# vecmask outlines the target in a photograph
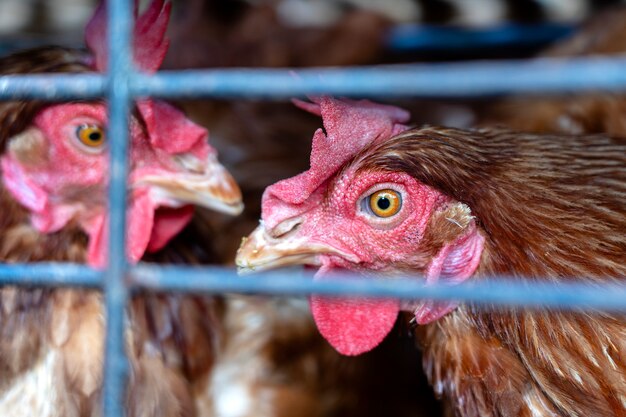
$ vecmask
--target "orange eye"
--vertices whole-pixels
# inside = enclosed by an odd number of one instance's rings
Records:
[[[76,131],[76,135],[80,142],[84,145],[90,148],[99,148],[104,144],[105,140],[105,135],[103,130],[101,127],[94,125],[80,125]]]
[[[369,198],[369,206],[371,210],[377,217],[386,218],[390,217],[398,213],[402,205],[402,199],[399,192],[389,189],[385,189],[373,193]]]

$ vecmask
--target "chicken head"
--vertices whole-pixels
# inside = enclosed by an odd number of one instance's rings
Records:
[[[48,105],[37,114],[28,128],[8,141],[6,152],[0,158],[4,187],[30,212],[33,226],[43,233],[55,232],[72,222],[80,226],[89,236],[88,263],[100,267],[106,263],[108,222],[107,188],[109,167],[106,105],[101,102],[74,102]],[[156,100],[139,100],[130,121],[129,144],[129,194],[127,243],[129,260],[136,263],[146,251],[155,251],[162,247],[189,222],[193,213],[192,203],[235,215],[242,211],[241,194],[233,178],[218,162],[216,150],[208,144],[208,131],[186,118],[184,114],[170,104]],[[167,47],[165,33],[170,5],[160,0],[155,0],[135,24],[134,53],[135,63],[141,71],[152,72],[159,67]],[[88,24],[86,36],[91,53],[89,65],[95,70],[103,70],[106,64],[104,4]]]
[[[296,103],[302,107],[322,116],[325,130],[318,130],[313,139],[310,170],[271,186],[264,192],[261,224],[242,244],[236,261],[242,271],[255,271],[289,265],[300,264],[320,267],[314,279],[325,279],[338,270],[352,270],[366,275],[374,273],[394,276],[418,272],[424,276],[427,284],[439,281],[454,284],[468,279],[478,266],[484,239],[477,229],[469,208],[433,188],[421,183],[408,173],[377,163],[375,147],[406,130],[407,113],[395,107],[379,105],[366,101],[347,101],[323,97],[308,103]],[[436,302],[424,300],[404,304],[394,300],[352,299],[311,296],[310,300],[313,316],[322,335],[341,353],[351,355],[363,353],[378,345],[392,328],[400,309],[414,310],[418,322],[423,324],[437,319],[456,307],[455,302]]]

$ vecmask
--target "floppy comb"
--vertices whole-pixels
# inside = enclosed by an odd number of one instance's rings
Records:
[[[137,18],[138,12],[138,0],[134,0],[134,9],[135,23],[133,33],[133,61],[139,70],[150,73],[156,72],[162,63],[169,46],[169,42],[165,35],[171,11],[171,2],[162,0],[153,0],[145,12]],[[94,15],[85,28],[85,41],[93,56],[92,67],[101,72],[106,71],[108,60],[107,35],[107,2],[103,0],[98,7]]]

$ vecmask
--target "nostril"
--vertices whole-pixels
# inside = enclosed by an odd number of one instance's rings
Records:
[[[203,174],[206,169],[206,163],[202,161],[194,155],[187,153],[183,154],[177,154],[174,158],[181,167],[186,170],[192,173],[197,174]]]
[[[283,221],[273,228],[269,233],[271,237],[275,238],[279,238],[283,237],[288,234],[296,231],[303,222],[303,219],[300,217],[295,217]]]

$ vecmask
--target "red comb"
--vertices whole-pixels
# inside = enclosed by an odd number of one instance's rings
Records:
[[[337,172],[339,168],[355,156],[368,145],[387,139],[408,128],[401,123],[408,121],[410,116],[405,110],[392,106],[378,104],[365,100],[340,100],[329,97],[311,98],[313,103],[293,100],[295,105],[305,110],[322,117],[325,130],[319,129],[314,134],[310,159],[310,169],[301,174],[268,187],[264,197],[263,212],[266,213],[266,203],[275,198],[290,204],[301,204],[324,182]]]
[[[133,35],[133,55],[135,65],[142,71],[151,73],[156,71],[163,61],[168,48],[169,42],[165,36],[171,9],[171,3],[163,0],[153,0],[146,11],[136,20]],[[102,0],[94,15],[87,25],[85,31],[86,44],[92,53],[94,58],[93,67],[101,72],[106,70],[108,57],[107,40],[107,25],[106,0]],[[135,0],[134,13],[135,18],[138,14],[137,7],[137,0]]]

